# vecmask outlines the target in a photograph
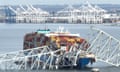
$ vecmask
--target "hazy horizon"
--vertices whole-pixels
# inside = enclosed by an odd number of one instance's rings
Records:
[[[68,4],[72,5],[76,5],[85,4],[86,2],[87,1],[92,4],[120,4],[120,1],[116,0],[103,0],[105,1],[101,0],[0,0],[0,5],[21,5],[19,4],[23,5],[30,4],[35,5],[39,4],[37,5],[70,5]]]

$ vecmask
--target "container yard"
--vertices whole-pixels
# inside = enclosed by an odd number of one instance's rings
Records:
[[[46,11],[42,9],[39,7],[35,7],[32,5],[25,5],[27,6],[20,5],[15,8],[15,7],[8,5],[10,6],[1,7],[1,10],[5,12],[2,13],[5,13],[4,17],[0,16],[2,18],[1,21],[1,22],[14,23],[68,23],[83,24],[83,23],[86,24],[95,24],[112,23],[116,23],[120,21],[120,15],[117,13],[111,13],[108,11],[102,8],[97,5],[90,4],[88,1],[84,4],[80,5],[81,6],[76,8],[71,5],[64,6],[66,7],[62,9],[55,12],[53,10],[52,12]]]

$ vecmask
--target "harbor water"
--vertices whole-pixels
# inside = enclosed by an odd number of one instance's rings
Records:
[[[103,25],[99,24],[97,25],[89,24],[7,24],[4,23],[0,24],[0,54],[6,53],[14,51],[22,50],[23,48],[23,39],[25,34],[27,33],[34,32],[38,29],[43,29],[47,28],[51,30],[51,31],[55,31],[59,26],[63,27],[69,31],[70,32],[75,33],[79,33],[81,37],[88,39],[89,39],[89,35],[91,26],[93,26],[101,29],[113,36],[119,40],[120,40],[120,26],[112,26],[109,24],[101,24]],[[120,68],[120,67],[111,66],[111,65],[101,62],[97,61],[96,63],[92,65],[87,65],[90,67],[97,68],[101,69],[100,70],[100,72],[119,72]],[[54,70],[56,71],[52,70],[41,70],[38,72],[47,72],[45,71],[54,72],[90,72],[90,69],[88,68],[89,69],[75,70]],[[8,70],[8,71],[9,72],[29,72],[27,71],[22,70],[20,71],[12,70]],[[34,71],[28,71],[31,72],[37,72],[33,70]],[[0,72],[5,72],[1,70],[0,70]],[[7,70],[5,71],[6,72]]]

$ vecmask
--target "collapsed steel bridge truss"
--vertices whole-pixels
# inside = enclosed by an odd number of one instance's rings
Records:
[[[91,44],[87,51],[89,52],[93,52],[91,53],[95,54],[97,60],[98,59],[99,60],[115,66],[119,66],[120,64],[120,41],[114,37],[104,31],[94,27],[92,27],[93,34],[91,34],[92,38],[91,36]]]
[[[68,51],[70,52],[65,52],[65,50],[63,48],[53,51],[47,46],[43,46],[41,47],[33,48],[31,49],[18,51],[9,53],[3,54],[0,55],[0,69],[26,69],[24,70],[29,69],[54,69],[52,68],[57,69],[60,67],[65,66],[76,66],[77,57],[81,54],[79,53],[86,53],[80,49],[76,49],[76,51],[74,47],[76,46],[71,46],[70,50]],[[67,61],[68,64],[65,64],[65,58],[70,59],[68,60]]]
[[[86,52],[81,50],[82,44],[81,44],[80,48],[76,49],[74,45],[72,46],[71,47],[69,51],[67,52],[62,48],[61,48],[57,50],[52,51],[48,46],[44,46],[30,49],[7,53],[5,54],[0,54],[0,69],[53,69],[53,68],[57,69],[61,66],[66,66],[65,61],[66,56],[68,58],[70,62],[66,65],[69,66],[76,66],[77,58],[80,54],[80,53],[84,54],[89,53],[93,53],[95,55],[96,59],[100,60],[109,64],[111,64],[115,66],[119,66],[120,64],[120,41],[107,33],[101,30],[96,28],[92,28],[92,32],[91,35],[93,35],[88,38],[90,38],[89,43],[91,44],[89,48],[88,48]]]

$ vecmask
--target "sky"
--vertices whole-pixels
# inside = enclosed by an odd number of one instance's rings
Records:
[[[71,4],[71,5],[78,4],[83,4],[87,1],[88,1],[93,4],[120,4],[120,0],[0,0],[0,5],[18,5],[23,4],[21,5],[29,4],[33,4],[31,5],[35,4],[46,5],[58,5]]]

